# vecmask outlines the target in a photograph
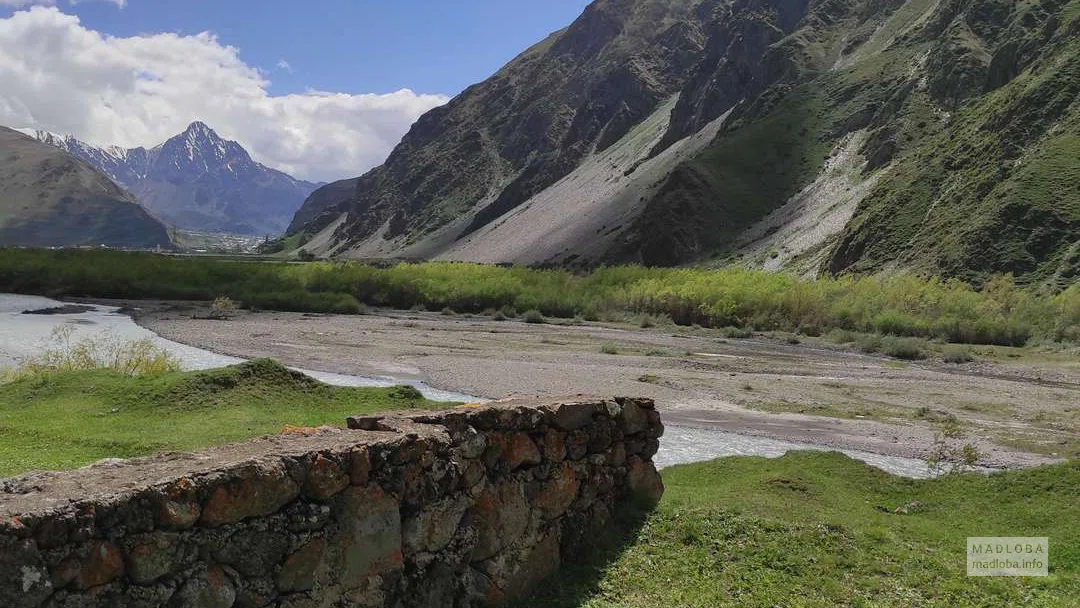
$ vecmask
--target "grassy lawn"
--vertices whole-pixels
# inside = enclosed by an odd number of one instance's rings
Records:
[[[179,372],[133,377],[106,370],[70,371],[33,374],[0,386],[0,478],[34,470],[69,469],[110,457],[124,458],[147,455],[160,451],[193,450],[281,432],[284,426],[311,427],[327,425],[342,426],[347,415],[411,408],[445,407],[449,404],[427,401],[412,387],[372,388],[344,388],[328,386],[268,360],[258,360],[227,368],[200,372]]]
[[[647,516],[635,534],[614,540],[594,561],[564,567],[558,582],[528,604],[530,608],[694,606],[828,607],[839,606],[1032,606],[1075,607],[1080,596],[1080,462],[987,476],[970,474],[923,481],[894,477],[837,453],[798,452],[775,460],[742,456],[664,470],[667,492],[658,510]],[[966,538],[970,536],[1047,536],[1050,540],[1049,578],[970,578],[966,576]],[[897,514],[895,509],[919,501],[907,514]]]

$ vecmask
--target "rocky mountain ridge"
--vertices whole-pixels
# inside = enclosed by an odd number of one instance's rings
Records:
[[[526,51],[489,79],[422,117],[382,166],[335,190],[316,193],[289,231],[306,233],[307,250],[330,256],[434,258],[577,266],[628,261],[662,265],[731,262],[803,272],[926,272],[978,281],[1006,271],[1032,281],[1069,282],[1080,269],[1080,2],[1068,0],[596,0],[575,23]]]
[[[51,247],[78,246],[106,246],[145,249],[172,247],[165,226],[146,212],[133,197],[88,164],[72,155],[10,129],[0,127],[0,227],[0,246]]]
[[[306,197],[320,185],[300,180],[256,162],[239,143],[222,138],[206,124],[196,121],[180,134],[151,149],[93,146],[70,136],[63,136],[44,131],[21,130],[41,141],[60,148],[94,166],[130,192],[149,210],[172,226],[189,230],[254,235],[275,235],[283,232]]]

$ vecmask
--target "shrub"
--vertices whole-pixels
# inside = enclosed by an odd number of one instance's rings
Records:
[[[957,345],[948,345],[943,349],[942,356],[943,361],[947,363],[958,364],[968,363],[974,361],[974,356],[969,348]]]
[[[881,351],[883,347],[883,340],[880,336],[874,335],[866,335],[859,337],[856,341],[859,350],[865,353],[876,353]]]
[[[746,339],[752,337],[753,333],[752,329],[744,327],[743,328],[731,326],[721,328],[720,333],[723,337],[731,339]]]
[[[912,360],[920,360],[926,358],[925,348],[926,344],[923,340],[915,338],[900,338],[890,337],[883,340],[882,345],[881,352],[889,356],[901,359]]]
[[[603,267],[581,276],[564,271],[438,262],[416,264],[315,261],[302,265],[283,262],[195,259],[112,251],[52,251],[0,249],[0,290],[19,293],[99,297],[211,300],[220,294],[262,309],[326,312],[356,308],[341,297],[348,296],[367,305],[403,309],[422,305],[433,311],[450,308],[461,313],[497,309],[507,318],[517,318],[517,310],[539,310],[544,316],[568,318],[578,315],[589,321],[608,319],[659,324],[662,318],[679,325],[726,328],[727,337],[749,337],[751,327],[757,331],[799,331],[809,336],[832,330],[882,333],[900,337],[939,338],[950,342],[1020,346],[1033,339],[1080,340],[1080,287],[1074,286],[1054,296],[1019,287],[1009,275],[992,278],[981,290],[960,281],[912,276],[823,278],[813,281],[733,267],[719,269]]]
[[[52,346],[48,347],[38,356],[23,362],[18,370],[17,375],[35,375],[59,371],[106,369],[129,375],[146,375],[180,371],[179,361],[149,338],[129,341],[121,341],[106,333],[74,342],[72,338],[74,327],[62,324],[52,332]]]
[[[827,334],[826,338],[830,341],[837,344],[849,344],[857,341],[858,337],[854,332],[844,329],[833,329]]]
[[[619,350],[617,346],[610,344],[605,344],[601,346],[600,351],[602,354],[615,355],[619,354]]]
[[[207,318],[219,320],[226,320],[234,313],[237,307],[234,301],[227,296],[219,296],[213,301]]]
[[[646,314],[640,316],[639,322],[639,326],[644,329],[651,328],[656,325],[656,320],[650,315]]]
[[[535,309],[527,310],[522,317],[524,322],[534,324],[542,324],[547,322],[543,314],[539,311]]]
[[[410,385],[399,385],[390,388],[390,396],[396,400],[409,401],[422,401],[424,398],[421,392],[416,388]]]

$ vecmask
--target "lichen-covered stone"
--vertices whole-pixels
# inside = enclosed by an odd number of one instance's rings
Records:
[[[304,494],[312,499],[322,501],[327,500],[343,490],[350,485],[350,475],[340,467],[337,463],[319,453],[312,462],[304,486]]]
[[[244,575],[250,577],[265,576],[283,559],[288,550],[289,540],[285,532],[264,531],[256,529],[240,530],[228,537],[223,546],[215,555],[220,563],[231,566]]]
[[[158,532],[133,537],[126,544],[126,556],[127,574],[135,584],[147,585],[172,572],[184,563],[185,553],[181,534],[166,532]]]
[[[163,490],[159,499],[158,519],[159,525],[171,529],[183,529],[193,526],[199,519],[203,510],[198,500],[196,484],[190,478],[182,478],[168,486]]]
[[[34,541],[6,536],[0,536],[0,603],[6,608],[32,608],[40,605],[53,592],[53,585]]]
[[[283,592],[298,592],[309,591],[314,587],[316,572],[321,564],[328,545],[324,538],[316,538],[306,544],[288,557],[282,566],[277,578],[277,588]]]
[[[578,460],[584,457],[588,454],[589,434],[580,430],[569,433],[566,440],[566,457],[572,460]]]
[[[538,464],[542,461],[540,452],[533,440],[525,432],[520,432],[510,435],[507,439],[506,458],[510,469],[514,470],[527,465],[533,465]]]
[[[405,553],[436,552],[446,547],[454,536],[465,513],[469,506],[469,501],[467,495],[461,495],[442,500],[406,520],[403,529],[403,539]]]
[[[216,526],[238,522],[249,517],[269,515],[296,498],[299,494],[299,487],[279,461],[269,464],[250,468],[243,477],[229,480],[215,488],[203,508],[200,521],[205,525]]]
[[[529,522],[530,508],[521,485],[516,483],[504,483],[497,485],[489,485],[477,499],[470,513],[473,526],[477,529],[478,539],[472,554],[473,561],[480,561],[488,558],[515,541],[525,530]]]
[[[400,508],[397,500],[377,486],[349,488],[339,496],[338,512],[340,517],[338,532],[327,541],[341,548],[342,556],[339,572],[341,583],[347,587],[357,587],[368,577],[400,568],[403,562]]]
[[[218,566],[210,566],[204,571],[199,573],[187,580],[172,599],[170,603],[170,608],[231,608],[236,600],[236,589],[222,568]]]
[[[543,510],[548,518],[554,518],[563,514],[576,498],[579,490],[579,483],[572,467],[569,463],[564,463],[549,478],[538,495],[536,501],[536,505]]]
[[[649,424],[648,417],[644,409],[639,406],[636,401],[626,400],[622,405],[622,409],[618,419],[619,423],[624,434],[629,435],[640,433],[646,430]]]
[[[590,424],[593,420],[593,416],[597,411],[597,403],[591,402],[572,402],[570,403],[564,403],[554,406],[553,415],[553,424],[558,428],[565,431],[570,431],[582,428]]]
[[[370,455],[366,447],[359,447],[349,452],[349,459],[350,467],[349,471],[350,483],[357,486],[368,484],[371,467],[371,462]]]
[[[543,455],[545,459],[555,462],[560,462],[566,457],[566,449],[565,434],[555,430],[550,430],[544,435],[543,448]]]
[[[84,590],[107,584],[115,580],[124,574],[125,566],[122,554],[116,546],[106,541],[96,540],[89,542],[82,550],[62,561],[53,577],[78,589]]]
[[[658,503],[662,497],[664,490],[662,479],[651,463],[637,456],[629,458],[629,469],[627,477],[627,484],[636,499],[647,504],[654,505]]]

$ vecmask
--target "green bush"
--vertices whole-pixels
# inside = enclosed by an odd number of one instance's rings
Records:
[[[523,314],[522,318],[524,322],[532,324],[542,324],[547,322],[543,314],[538,310],[534,309],[530,309]]]
[[[969,348],[958,345],[947,345],[942,352],[942,360],[947,363],[958,364],[968,363],[974,361],[974,356]]]
[[[883,347],[883,340],[880,336],[874,335],[865,335],[858,338],[856,342],[859,349],[860,350],[865,353],[876,353],[881,351]]]
[[[742,328],[729,326],[721,329],[720,333],[723,337],[731,339],[746,339],[752,337],[753,331],[749,328]]]
[[[920,360],[926,358],[926,344],[924,340],[913,338],[905,338],[887,337],[882,341],[881,352],[886,355],[900,359],[913,360]]]
[[[826,338],[831,342],[838,344],[849,344],[857,341],[858,337],[855,333],[849,330],[841,329],[833,329],[827,334]]]
[[[292,264],[280,261],[194,258],[101,250],[88,251],[0,250],[0,290],[54,296],[210,300],[224,295],[248,307],[311,312],[349,312],[358,310],[359,305],[402,309],[453,310],[464,314],[497,309],[506,318],[516,318],[518,310],[535,310],[545,317],[632,320],[646,326],[662,318],[678,325],[723,328],[727,337],[747,337],[751,330],[796,332],[813,335],[838,331],[945,340],[949,342],[1019,346],[1034,340],[1080,341],[1080,285],[1049,295],[1021,287],[1008,275],[991,279],[980,290],[958,280],[910,276],[825,278],[813,281],[732,267],[715,270],[682,268],[602,267],[581,276],[565,271],[438,262],[415,264],[368,265],[358,262],[326,261]]]

